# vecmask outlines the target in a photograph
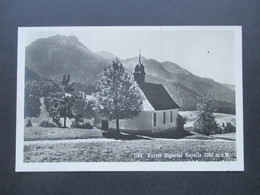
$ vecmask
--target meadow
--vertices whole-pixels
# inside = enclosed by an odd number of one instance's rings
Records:
[[[170,138],[157,138],[146,136],[138,136],[132,139],[126,139],[104,138],[101,131],[97,129],[77,129],[67,128],[63,129],[57,128],[48,128],[33,127],[25,129],[24,156],[24,161],[27,162],[121,162],[144,161],[232,161],[236,160],[236,148],[235,141],[231,141],[220,137],[210,136],[206,136],[195,134],[180,139]]]

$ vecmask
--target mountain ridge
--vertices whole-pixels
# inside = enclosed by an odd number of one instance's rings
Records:
[[[110,52],[106,51],[101,51],[97,52],[94,52],[101,57],[102,57],[108,60],[114,60],[115,58],[119,58],[119,57]]]
[[[116,55],[106,51],[98,52],[93,52],[80,42],[78,38],[73,36],[56,35],[51,37],[38,39],[26,47],[26,67],[42,76],[44,76],[56,80],[60,78],[65,74],[71,74],[71,78],[72,80],[82,84],[81,88],[84,89],[83,85],[90,86],[94,85],[97,79],[97,75],[102,71],[102,66],[110,64]],[[164,85],[174,100],[183,108],[187,107],[188,108],[195,107],[197,97],[205,90],[212,94],[214,94],[217,100],[235,103],[235,91],[220,83],[208,78],[204,78],[194,75],[177,64],[168,61],[160,62],[152,58],[148,59],[142,56],[141,61],[145,67],[147,82],[155,82]],[[135,66],[139,62],[139,57],[134,57],[130,58],[124,59],[121,60],[127,71],[132,74]],[[88,91],[89,94],[92,90]]]
[[[159,76],[163,81],[159,82],[167,86],[169,82],[181,83],[184,86],[194,91],[194,88],[196,93],[201,94],[205,90],[215,95],[216,100],[221,100],[228,101],[234,103],[235,101],[235,92],[222,85],[222,84],[217,82],[212,79],[208,78],[203,78],[195,75],[176,64],[171,62],[163,62],[161,63],[153,59],[147,59],[143,57],[141,59],[142,63],[145,67],[145,72],[146,70],[147,75],[151,75],[155,77]],[[123,64],[124,63],[128,69],[134,69],[136,62],[138,58],[136,57],[129,59],[123,60]]]
[[[90,82],[91,80],[95,80],[96,75],[102,70],[102,66],[109,63],[109,61],[96,54],[90,50],[80,42],[77,38],[72,36],[68,37],[61,35],[57,35],[48,38],[38,39],[28,46],[26,48],[26,58],[25,63],[27,67],[36,72],[44,76],[52,77],[54,79],[62,75],[66,74],[71,73],[72,79],[82,83],[86,82]],[[72,74],[76,72],[76,74]]]

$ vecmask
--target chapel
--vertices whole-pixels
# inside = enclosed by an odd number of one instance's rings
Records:
[[[134,72],[133,73],[134,77],[134,81],[138,84],[138,87],[143,97],[143,110],[138,115],[131,119],[120,119],[120,131],[123,132],[135,134],[145,134],[162,133],[174,131],[178,129],[178,119],[179,115],[178,113],[179,107],[169,94],[165,88],[162,84],[152,83],[146,82],[145,77],[146,76],[145,67],[141,60],[141,54],[139,54],[138,62],[134,68]],[[105,130],[110,129],[116,129],[116,124],[115,120],[107,121],[109,120],[101,119],[95,125],[100,128]]]

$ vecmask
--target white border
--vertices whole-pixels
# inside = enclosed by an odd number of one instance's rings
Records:
[[[16,172],[61,172],[68,171],[72,172],[87,171],[244,171],[243,121],[243,100],[242,77],[242,26],[162,26],[139,26],[131,27],[127,26],[123,27],[115,26],[103,27],[93,26],[91,27],[18,27],[18,46],[17,50],[18,54],[17,63],[17,104],[16,127]],[[87,30],[89,31],[99,29],[104,29],[113,31],[116,30],[183,30],[192,31],[205,30],[209,31],[222,30],[234,31],[235,35],[235,52],[236,68],[235,72],[236,76],[236,121],[237,133],[236,146],[237,160],[233,162],[201,162],[197,161],[187,162],[91,162],[49,163],[23,163],[24,145],[24,87],[25,65],[25,47],[24,38],[26,34],[31,31],[51,31],[57,28],[60,30]]]

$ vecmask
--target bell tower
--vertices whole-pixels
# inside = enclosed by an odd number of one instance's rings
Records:
[[[143,83],[145,82],[145,78],[146,72],[145,74],[144,66],[141,62],[141,50],[139,50],[139,61],[137,65],[135,67],[133,75],[134,73],[134,80],[139,84]]]

